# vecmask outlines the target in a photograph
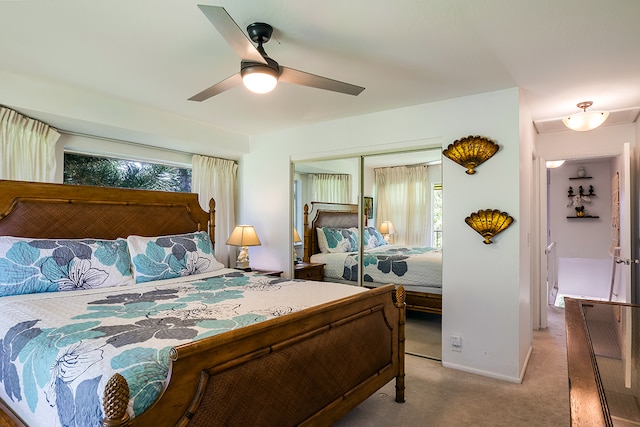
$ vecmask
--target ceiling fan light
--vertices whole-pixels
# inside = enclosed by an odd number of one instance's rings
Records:
[[[578,107],[583,109],[583,112],[573,114],[562,119],[563,124],[568,128],[577,131],[587,131],[595,129],[604,123],[609,116],[609,112],[605,111],[586,111],[586,108],[592,105],[592,101],[588,101],[577,104]]]
[[[266,66],[253,66],[242,69],[242,75],[243,83],[247,89],[255,93],[261,94],[270,92],[276,87],[278,79],[277,72]]]

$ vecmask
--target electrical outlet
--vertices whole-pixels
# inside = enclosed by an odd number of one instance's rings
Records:
[[[455,335],[451,335],[450,339],[451,345],[451,349],[454,351],[458,351],[458,352],[462,351],[462,343],[461,336]]]

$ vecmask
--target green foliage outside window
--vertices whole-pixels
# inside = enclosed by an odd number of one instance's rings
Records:
[[[191,192],[191,169],[151,163],[102,157],[98,157],[68,153],[64,153],[64,183],[68,184],[155,190],[175,192]]]

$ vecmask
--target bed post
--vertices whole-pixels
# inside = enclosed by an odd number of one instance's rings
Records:
[[[396,378],[396,402],[401,403],[405,402],[404,392],[405,390],[405,361],[404,357],[405,351],[405,330],[406,316],[405,291],[404,287],[401,285],[395,289],[395,304],[399,311],[399,328],[398,332],[399,340],[399,349],[398,353],[399,359],[399,363],[398,374]]]
[[[209,227],[208,232],[210,236],[210,238],[212,242],[212,246],[215,251],[215,209],[216,205],[215,201],[212,197],[209,202]]]
[[[310,246],[311,243],[310,238],[310,232],[308,228],[308,224],[309,208],[308,204],[305,204],[304,207],[303,219],[304,233],[304,239],[303,262],[310,262],[310,253],[312,249]]]
[[[105,387],[103,398],[103,408],[105,417],[102,421],[102,427],[114,427],[127,426],[130,420],[130,418],[126,411],[129,403],[130,396],[129,387],[125,378],[120,374],[116,372],[108,381]]]

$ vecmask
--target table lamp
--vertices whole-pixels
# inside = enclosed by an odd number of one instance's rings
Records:
[[[293,230],[294,236],[293,243],[294,241],[293,254],[293,259],[295,264],[298,264],[299,260],[295,247],[295,243],[299,243],[302,242],[302,241],[298,232],[297,231],[297,230],[294,226]]]
[[[380,226],[379,230],[382,235],[383,235],[384,239],[388,244],[389,242],[390,236],[391,234],[395,234],[395,230],[393,224],[389,221],[383,221]]]
[[[247,225],[240,225],[235,227],[226,243],[227,245],[240,246],[241,250],[237,259],[236,268],[246,270],[250,270],[248,247],[251,246],[260,246],[261,244],[253,226]]]

